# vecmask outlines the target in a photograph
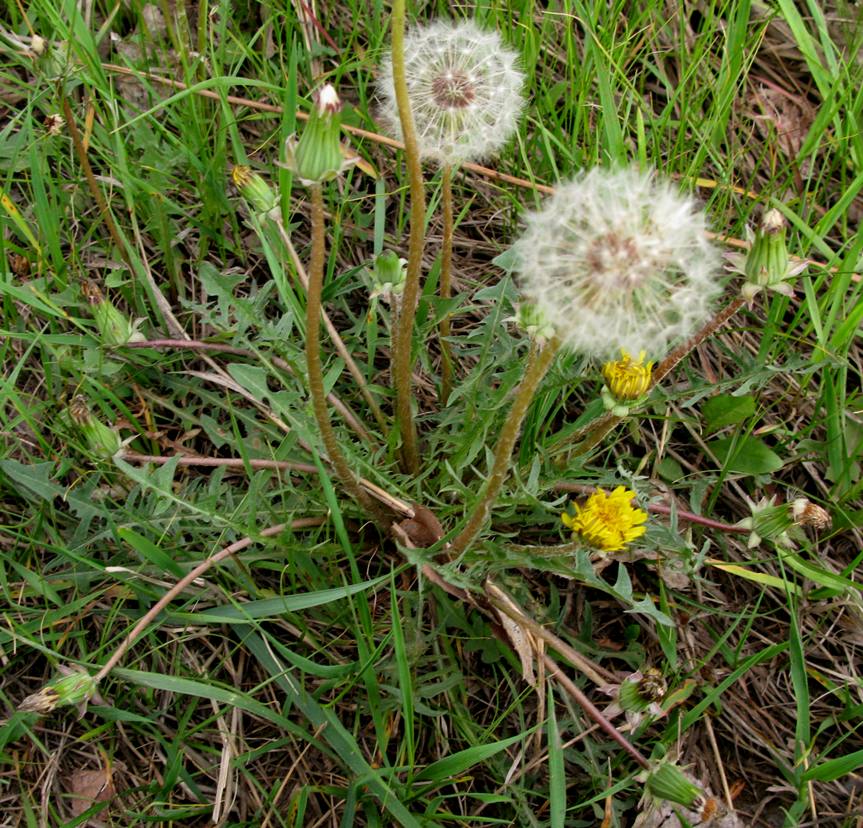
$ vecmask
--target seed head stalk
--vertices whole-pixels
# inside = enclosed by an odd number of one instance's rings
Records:
[[[326,248],[325,233],[325,222],[322,187],[320,183],[314,183],[309,186],[311,197],[311,224],[312,246],[309,264],[306,319],[306,357],[310,391],[315,416],[328,456],[345,491],[356,500],[365,511],[374,516],[378,515],[377,505],[360,486],[356,477],[350,469],[340,448],[329,417],[324,389],[320,350],[321,299]]]
[[[512,453],[519,436],[522,424],[530,404],[540,383],[551,366],[559,345],[558,337],[553,337],[543,347],[533,344],[523,378],[517,389],[507,418],[500,433],[495,450],[492,468],[478,503],[461,533],[452,541],[451,548],[453,554],[458,555],[465,551],[482,529],[507,477],[511,462]]]
[[[443,232],[439,289],[441,299],[445,301],[450,299],[452,294],[451,277],[454,221],[452,186],[452,166],[448,164],[442,168],[442,202]],[[451,332],[451,321],[448,312],[440,322],[439,330],[441,354],[441,403],[445,406],[452,390],[453,374],[451,348],[447,340]]]
[[[404,38],[405,28],[405,0],[394,0],[392,16],[392,60],[394,89],[405,148],[405,156],[410,188],[410,220],[409,243],[405,285],[395,333],[393,379],[396,396],[396,419],[402,437],[402,466],[407,473],[418,474],[419,460],[416,431],[411,408],[412,338],[416,308],[419,294],[421,261],[425,234],[425,191],[419,151],[405,74]]]

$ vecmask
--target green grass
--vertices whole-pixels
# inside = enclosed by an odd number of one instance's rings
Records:
[[[367,524],[325,468],[304,377],[305,298],[281,239],[250,215],[230,183],[232,165],[248,161],[279,189],[281,213],[302,261],[308,259],[307,195],[275,161],[309,101],[317,71],[340,88],[347,125],[378,132],[373,75],[388,43],[389,4],[323,3],[308,46],[294,4],[202,5],[192,18],[174,13],[161,34],[139,4],[94,4],[90,21],[70,2],[35,1],[0,14],[0,192],[0,446],[1,663],[0,794],[12,824],[73,824],[85,805],[117,824],[209,824],[215,807],[223,825],[550,825],[632,825],[643,789],[635,762],[591,723],[558,681],[531,688],[498,623],[429,580],[424,551],[404,551]],[[494,1],[473,10],[522,54],[529,104],[516,139],[489,167],[546,186],[588,165],[632,162],[659,169],[699,195],[719,235],[741,240],[763,207],[776,206],[788,218],[790,253],[817,261],[800,277],[794,298],[763,294],[687,360],[591,457],[561,467],[560,440],[598,396],[596,368],[573,354],[558,357],[528,413],[514,470],[480,543],[461,561],[438,569],[452,585],[476,591],[488,574],[544,626],[617,677],[653,664],[668,684],[666,717],[626,734],[647,757],[672,752],[722,799],[720,765],[745,825],[854,825],[858,814],[863,712],[856,652],[863,628],[863,599],[857,582],[862,514],[860,353],[863,156],[861,30],[854,6],[802,3],[646,4]],[[458,381],[450,407],[438,411],[436,343],[440,178],[427,169],[429,242],[415,338],[423,470],[414,478],[398,471],[395,438],[377,426],[343,363],[325,338],[325,379],[371,434],[366,442],[333,416],[352,468],[393,496],[430,507],[450,538],[464,525],[524,362],[527,342],[508,324],[517,290],[492,260],[513,242],[522,212],[541,203],[542,194],[466,171],[455,176],[458,309],[453,325]],[[350,145],[378,175],[356,167],[325,189],[329,228],[324,304],[384,411],[390,413],[388,307],[369,305],[365,269],[384,248],[406,254],[408,204],[401,154],[358,137]],[[514,550],[514,546],[562,543],[559,515],[570,496],[558,483],[635,487],[646,504],[673,494],[672,515],[653,514],[644,549],[656,554],[596,575],[588,565]],[[39,720],[15,709],[67,664],[98,672],[136,621],[181,577],[215,551],[249,536],[253,542],[178,595],[112,671],[82,718],[63,708]],[[730,524],[749,515],[744,497],[802,494],[830,510],[834,529],[805,539],[793,555],[682,518],[681,510]],[[139,454],[243,459],[241,468],[115,463],[95,453],[66,411],[77,394]],[[188,337],[238,348],[234,353],[107,346],[83,289],[94,283],[148,339]],[[70,798],[82,770],[111,766],[116,794],[106,804],[90,793]],[[89,181],[67,124],[53,136],[44,120],[69,108],[93,172]],[[160,70],[186,89],[123,76],[107,63]],[[565,671],[601,709],[612,701],[561,656]],[[254,467],[260,459],[312,464],[316,472]],[[446,14],[450,3],[410,6],[412,19]],[[32,32],[52,44],[40,57],[25,52]],[[229,95],[283,107],[280,113],[228,100]],[[266,527],[308,519],[272,538]],[[740,287],[729,275],[725,301]]]

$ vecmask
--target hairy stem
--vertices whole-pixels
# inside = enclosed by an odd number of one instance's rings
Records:
[[[658,364],[652,375],[651,388],[655,387],[664,378],[689,354],[728,321],[744,304],[745,300],[738,296],[719,312],[695,334],[672,351]],[[567,461],[591,451],[617,425],[624,419],[613,414],[609,411],[587,426],[570,437],[576,444],[566,456]]]
[[[509,471],[513,449],[518,439],[523,421],[537,388],[551,365],[559,344],[558,338],[552,338],[544,347],[532,346],[523,378],[516,391],[509,413],[500,433],[495,450],[492,469],[486,482],[481,496],[464,528],[451,544],[451,550],[456,555],[465,551],[482,529],[501,490]]]
[[[405,156],[410,188],[410,225],[408,255],[405,284],[395,337],[394,348],[393,382],[396,395],[396,417],[402,440],[402,464],[406,473],[415,474],[419,472],[419,459],[417,437],[411,406],[412,397],[411,380],[412,369],[411,348],[416,308],[419,294],[421,262],[425,232],[425,191],[417,141],[406,81],[404,54],[405,0],[393,0],[391,40],[394,88],[405,147]]]
[[[308,280],[306,323],[306,357],[309,385],[315,417],[326,450],[338,478],[345,491],[359,503],[364,510],[372,515],[378,515],[378,506],[361,487],[358,480],[349,467],[339,445],[329,417],[324,389],[320,349],[321,298],[325,257],[325,223],[322,188],[318,183],[310,187],[311,199],[311,214],[312,248],[308,271]]]
[[[442,169],[442,203],[443,231],[439,291],[441,300],[449,300],[452,294],[451,275],[454,222],[452,188],[452,167],[448,163]],[[453,373],[451,349],[447,340],[451,332],[451,321],[448,312],[441,321],[439,327],[441,358],[441,404],[445,407],[452,389]]]
[[[322,311],[323,321],[329,335],[337,351],[344,361],[348,370],[351,374],[381,430],[385,433],[388,427],[387,420],[369,388],[366,380],[334,325],[325,311]],[[308,291],[308,277],[290,238],[280,218],[274,221],[281,239],[288,251],[296,270],[297,275],[304,290]]]

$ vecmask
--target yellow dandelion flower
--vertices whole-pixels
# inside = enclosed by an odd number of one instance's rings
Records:
[[[576,514],[571,516],[565,512],[562,516],[563,523],[573,531],[574,538],[578,536],[591,546],[604,552],[614,552],[622,550],[626,545],[644,534],[646,530],[647,513],[640,509],[633,507],[632,502],[636,494],[623,486],[619,486],[610,494],[600,488],[582,505],[574,504]]]
[[[606,362],[602,368],[602,375],[611,394],[617,401],[628,402],[639,400],[650,388],[654,362],[645,363],[645,351],[640,351],[638,359],[634,361],[631,356],[625,349],[621,349],[622,359]]]

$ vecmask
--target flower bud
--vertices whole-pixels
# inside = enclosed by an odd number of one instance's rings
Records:
[[[670,762],[662,760],[659,765],[651,771],[647,779],[646,786],[649,792],[655,797],[680,804],[688,808],[693,808],[703,797],[703,791],[689,780],[682,770]]]
[[[61,134],[65,126],[65,120],[60,114],[55,113],[47,116],[44,120],[43,125],[48,135],[53,136]]]
[[[39,35],[34,34],[31,39],[30,48],[31,53],[35,56],[41,56],[46,51],[47,43],[45,39]]]
[[[231,177],[233,182],[240,194],[252,207],[256,213],[264,217],[278,217],[280,212],[278,200],[278,196],[262,176],[254,172],[246,165],[235,165],[231,173]]]
[[[118,453],[121,447],[121,441],[118,433],[92,415],[86,398],[82,395],[76,395],[68,407],[68,414],[73,423],[78,426],[89,450],[98,457],[104,459],[111,459]]]
[[[624,679],[620,686],[618,700],[621,708],[627,712],[642,712],[663,699],[667,691],[667,685],[660,671],[656,667],[645,668],[643,673],[637,672]]]
[[[327,83],[315,96],[315,104],[298,142],[291,136],[286,143],[286,166],[306,185],[321,183],[333,179],[349,165],[343,153],[340,138],[340,118],[341,102],[333,86]]]
[[[653,362],[645,363],[645,351],[640,351],[638,360],[633,360],[631,356],[625,349],[621,349],[622,359],[606,362],[601,369],[605,384],[601,393],[605,408],[611,411],[617,416],[626,416],[629,412],[630,407],[642,400],[651,388]]]
[[[19,711],[36,713],[40,715],[46,715],[59,706],[83,706],[95,695],[97,687],[94,677],[84,672],[67,668],[61,668],[62,675],[43,687],[37,692],[25,698],[18,706]]]
[[[389,250],[382,253],[376,257],[373,268],[369,271],[372,279],[372,288],[370,292],[370,298],[380,298],[388,304],[402,295],[406,276],[405,266],[407,261],[399,256],[394,252]]]
[[[534,303],[526,302],[517,303],[515,316],[508,318],[504,321],[513,321],[519,330],[535,341],[541,346],[555,336],[555,329],[546,317],[542,309]]]
[[[731,259],[737,263],[733,269],[743,273],[747,280],[742,289],[742,296],[749,301],[764,288],[789,296],[793,295],[793,289],[788,280],[799,274],[805,267],[805,263],[791,266],[785,240],[786,221],[780,210],[772,209],[765,213],[747,255],[743,257],[732,254]]]
[[[84,282],[83,291],[90,304],[94,319],[103,345],[110,347],[122,346],[130,342],[142,341],[146,338],[137,330],[137,322],[132,322],[108,300],[104,296],[98,287],[93,282]]]

